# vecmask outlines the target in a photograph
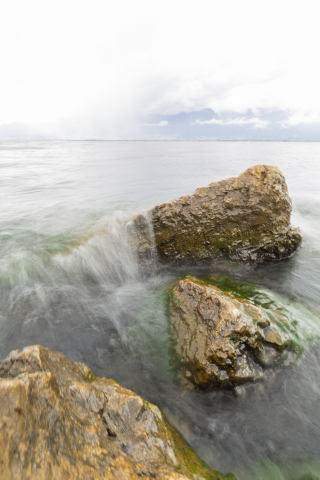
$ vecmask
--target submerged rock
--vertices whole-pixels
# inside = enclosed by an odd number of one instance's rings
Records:
[[[233,388],[247,382],[263,378],[268,369],[277,365],[287,365],[291,363],[297,358],[295,341],[281,323],[286,320],[281,313],[273,311],[272,315],[275,321],[271,321],[262,308],[222,290],[213,285],[209,285],[193,277],[186,277],[178,282],[171,291],[169,308],[170,312],[170,322],[175,351],[180,364],[180,371],[183,379],[190,385],[202,388],[211,388],[216,386]]]
[[[292,206],[284,176],[278,168],[273,166],[257,165],[247,170],[238,177],[212,183],[206,187],[198,188],[195,193],[155,207],[146,214],[137,216],[132,223],[134,249],[143,255],[151,251],[156,251],[160,260],[183,261],[195,261],[211,259],[221,254],[236,260],[260,262],[267,260],[275,260],[288,257],[295,251],[302,241],[300,229],[291,229],[290,220]],[[150,225],[152,232],[150,236]]]
[[[21,350],[12,351],[0,367],[0,479],[34,480],[95,479],[134,479],[149,478],[169,480],[206,479],[223,479],[230,478],[211,470],[180,438],[177,434],[164,420],[159,409],[112,380],[95,377],[86,365],[72,362],[63,355],[35,345]]]

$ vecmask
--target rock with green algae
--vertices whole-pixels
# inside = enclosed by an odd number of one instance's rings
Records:
[[[240,261],[260,263],[266,260],[276,260],[288,257],[293,254],[302,241],[300,229],[291,229],[290,222],[292,206],[284,176],[276,166],[256,165],[237,177],[210,184],[206,187],[198,188],[195,193],[155,207],[145,214],[137,216],[130,224],[133,247],[142,257],[151,252],[156,252],[160,261],[183,262],[207,261],[218,256],[223,256]]]
[[[274,366],[288,366],[296,360],[300,352],[296,337],[295,330],[281,310],[269,308],[267,312],[260,306],[227,291],[222,291],[213,283],[225,285],[229,283],[225,277],[208,277],[207,281],[202,281],[194,277],[187,276],[176,283],[170,293],[169,309],[172,338],[181,376],[186,385],[209,389],[215,387],[235,388],[237,393],[241,393],[240,384],[260,380],[269,375]],[[229,281],[234,291],[236,282]],[[267,299],[260,296],[261,303]],[[245,290],[239,284],[239,290]],[[250,292],[250,285],[246,287]]]
[[[96,378],[86,365],[73,362],[61,354],[37,345],[11,352],[0,367],[0,480],[71,480],[128,479],[195,480],[236,478],[212,471],[181,439],[178,435],[164,420],[159,409],[154,405],[148,403],[139,396],[115,382],[104,378]]]

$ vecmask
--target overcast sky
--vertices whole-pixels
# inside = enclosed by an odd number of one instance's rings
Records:
[[[250,109],[257,113],[261,110],[284,110],[290,113],[291,124],[320,122],[319,86],[320,82],[319,54],[320,36],[319,17],[316,1],[198,0],[145,1],[141,0],[93,1],[52,0],[12,0],[0,2],[0,52],[1,56],[0,95],[0,125],[15,122],[44,124],[58,122],[63,126],[74,121],[86,129],[86,122],[95,125],[103,124],[115,129],[134,123],[136,118],[154,114],[168,115],[210,108],[217,112],[232,111],[241,114]]]

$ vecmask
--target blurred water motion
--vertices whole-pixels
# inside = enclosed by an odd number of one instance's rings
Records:
[[[111,377],[160,406],[169,420],[212,467],[225,472],[232,471],[242,479],[278,479],[299,480],[306,475],[320,475],[320,354],[318,346],[320,331],[320,190],[320,143],[173,142],[1,142],[0,147],[1,190],[0,241],[0,277],[1,299],[0,326],[0,359],[4,359],[11,350],[37,343],[62,352],[73,360],[87,363],[97,375]],[[177,384],[170,363],[166,298],[166,286],[183,272],[205,276],[214,273],[217,264],[201,270],[141,269],[129,248],[128,230],[124,226],[132,217],[156,204],[193,192],[197,187],[238,174],[256,163],[277,165],[285,175],[294,206],[292,224],[303,228],[304,243],[293,259],[252,269],[234,268],[233,278],[269,289],[294,311],[303,328],[309,328],[312,337],[298,366],[284,372],[262,393],[237,399],[228,393],[185,391]],[[299,309],[299,305],[313,313],[309,320]]]

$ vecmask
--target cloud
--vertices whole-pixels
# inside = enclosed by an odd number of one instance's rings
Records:
[[[164,120],[157,123],[146,123],[142,124],[142,126],[149,127],[164,127],[169,125],[169,122]]]
[[[56,0],[53,4],[37,0],[13,0],[3,4],[0,21],[0,47],[2,74],[0,81],[0,124],[18,123],[58,125],[59,135],[65,136],[72,130],[77,138],[125,138],[131,135],[139,119],[154,114],[170,115],[182,112],[194,112],[208,107],[217,113],[236,112],[236,117],[228,120],[234,125],[251,125],[252,130],[265,130],[268,126],[265,119],[248,120],[244,113],[249,109],[255,112],[262,110],[291,112],[291,125],[300,121],[307,125],[320,114],[319,86],[320,72],[316,61],[320,35],[316,5],[313,0],[305,0],[303,10],[298,2],[269,0],[267,9],[255,0],[228,0],[221,2],[214,0],[199,0],[196,9],[192,2],[163,0],[160,9],[148,0],[108,2],[97,0],[89,5],[83,0]]]
[[[304,125],[315,124],[319,124],[320,122],[320,112],[308,112],[298,111],[289,116],[288,119],[284,120],[281,124],[282,128],[287,128],[291,126]]]
[[[196,120],[197,121],[193,124],[200,125],[204,125],[208,124],[217,125],[252,125],[253,130],[254,129],[262,129],[266,128],[269,124],[271,122],[264,120],[263,120],[257,117],[251,118],[250,119],[243,117],[238,117],[236,118],[223,120],[225,119],[218,119],[214,118],[209,120],[204,121]]]

